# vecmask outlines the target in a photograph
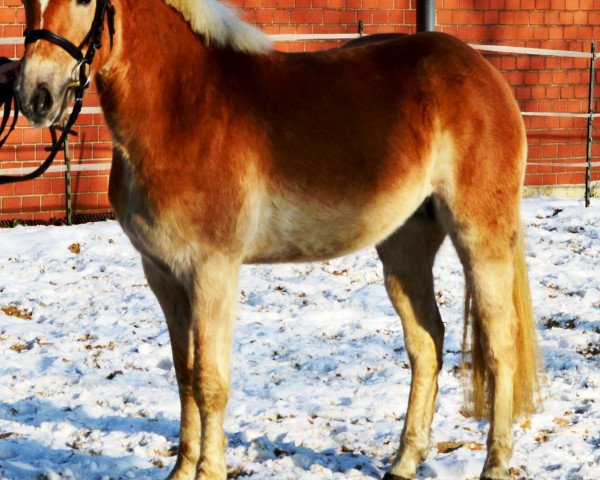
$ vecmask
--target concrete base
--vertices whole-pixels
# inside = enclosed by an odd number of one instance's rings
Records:
[[[523,197],[542,196],[556,196],[572,198],[584,198],[585,194],[585,185],[542,185],[540,186],[524,186]],[[600,197],[600,181],[591,182],[591,197]]]

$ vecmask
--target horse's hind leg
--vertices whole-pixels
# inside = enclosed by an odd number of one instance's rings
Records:
[[[512,453],[513,443],[512,432],[513,410],[513,378],[515,373],[516,351],[516,336],[517,322],[512,300],[513,263],[511,241],[517,234],[516,230],[498,228],[498,223],[491,228],[492,223],[481,222],[473,223],[467,227],[463,223],[460,229],[451,233],[464,266],[467,284],[472,296],[472,310],[475,324],[473,329],[480,334],[474,341],[480,344],[473,346],[473,352],[477,349],[483,352],[484,376],[489,376],[489,385],[485,388],[490,390],[491,399],[484,393],[480,400],[475,399],[476,416],[487,415],[486,409],[490,409],[491,418],[487,444],[488,452],[482,478],[509,479],[508,462]],[[474,352],[472,363],[479,363]]]
[[[195,478],[197,466],[200,455],[200,439],[201,435],[199,410],[194,396],[193,387],[194,352],[192,329],[192,321],[190,304],[187,293],[177,279],[164,268],[161,268],[145,257],[143,263],[145,274],[151,288],[159,301],[167,322],[172,347],[173,359],[179,390],[181,409],[180,435],[177,462],[168,480],[190,480]]]
[[[444,238],[445,234],[432,218],[425,203],[402,227],[377,247],[378,252],[383,264],[386,289],[391,300],[402,321],[406,346],[412,370],[411,388],[408,407],[398,453],[389,472],[385,478],[391,480],[415,477],[416,467],[426,458],[429,449],[430,431],[437,391],[437,377],[442,365],[442,350],[444,329],[435,299],[432,270],[435,255]]]
[[[512,425],[515,414],[530,414],[535,408],[538,360],[534,318],[531,308],[523,245],[523,236],[519,213],[520,203],[519,188],[514,188],[514,194],[500,194],[483,199],[479,191],[463,192],[445,206],[440,208],[465,270],[467,286],[471,295],[474,338],[472,348],[473,382],[473,412],[476,417],[490,415],[490,427],[487,443],[488,452],[481,479],[503,480],[511,478],[508,467],[513,447]]]

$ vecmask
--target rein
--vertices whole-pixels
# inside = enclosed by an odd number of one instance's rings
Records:
[[[34,179],[40,176],[50,167],[59,151],[63,150],[68,134],[77,135],[72,129],[81,111],[83,104],[83,96],[90,83],[91,67],[95,54],[101,47],[101,37],[103,32],[105,17],[107,20],[111,44],[115,32],[114,23],[115,8],[110,0],[97,1],[94,18],[90,29],[81,43],[77,46],[67,39],[47,29],[38,29],[27,32],[25,38],[25,46],[41,40],[48,41],[60,47],[77,61],[78,78],[68,87],[74,89],[74,102],[72,111],[64,126],[52,125],[50,128],[52,143],[51,147],[46,147],[46,151],[50,152],[45,161],[34,171],[22,176],[8,176],[0,175],[0,184],[14,183]],[[18,113],[16,94],[13,94],[15,98],[15,118],[8,134],[1,142],[0,148],[14,127]],[[11,102],[7,101],[9,107],[5,107],[5,117],[7,120],[6,108],[10,109]],[[84,55],[83,50],[87,45],[87,49]],[[61,132],[58,137],[57,130]]]

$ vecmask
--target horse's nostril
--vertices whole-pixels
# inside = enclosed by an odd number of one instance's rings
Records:
[[[39,85],[33,94],[31,100],[31,104],[33,112],[38,116],[42,117],[46,115],[50,110],[52,108],[53,102],[52,96],[48,88],[44,85]]]

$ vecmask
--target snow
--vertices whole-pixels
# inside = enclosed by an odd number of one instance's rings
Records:
[[[159,308],[144,279],[138,255],[114,221],[73,227],[20,227],[0,231],[0,309],[0,378],[0,478],[9,480],[46,479],[163,479],[175,462],[174,450],[178,440],[179,405],[167,330]],[[329,262],[244,267],[233,356],[233,384],[225,427],[229,441],[226,459],[233,477],[255,479],[373,479],[382,476],[397,448],[409,391],[410,373],[400,323],[385,294],[379,262],[372,249]],[[536,198],[523,201],[528,240],[528,261],[541,344],[547,368],[544,411],[515,426],[516,444],[512,464],[515,478],[589,480],[600,478],[600,204],[596,198],[587,210],[578,199]],[[463,273],[452,247],[446,242],[437,258],[435,269],[437,299],[447,328],[445,354],[429,457],[418,472],[418,479],[476,479],[482,469],[487,424],[461,416],[462,393],[457,372],[462,331]],[[442,453],[446,441],[459,448]]]

